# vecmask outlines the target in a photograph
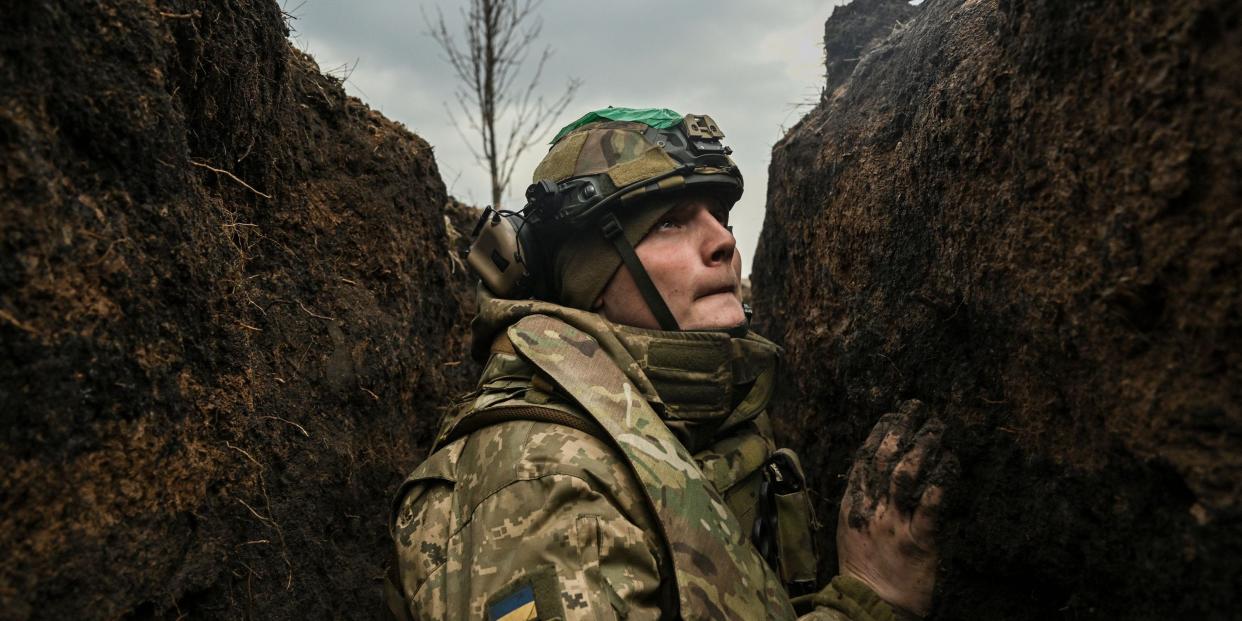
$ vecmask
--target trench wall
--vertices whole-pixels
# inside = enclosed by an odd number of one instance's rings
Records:
[[[350,97],[287,40],[286,17],[274,0],[215,2],[106,0],[98,2],[22,2],[0,12],[0,501],[0,618],[358,618],[380,615],[379,587],[388,549],[385,514],[389,494],[419,458],[444,404],[472,377],[461,367],[464,272],[451,261],[443,185],[429,144]]]
[[[920,398],[950,423],[949,441],[961,458],[963,479],[946,503],[941,536],[944,556],[936,619],[1230,618],[1239,606],[1242,492],[1242,214],[1242,105],[1242,15],[1236,1],[1196,0],[1172,3],[1057,0],[929,0],[916,8],[899,1],[858,0],[837,10],[826,24],[827,81],[822,101],[773,148],[766,219],[752,275],[759,329],[787,347],[786,380],[778,406],[781,434],[802,451],[817,478],[820,520],[833,524],[850,457],[876,419],[902,399]],[[834,545],[822,540],[827,575],[835,571]]]

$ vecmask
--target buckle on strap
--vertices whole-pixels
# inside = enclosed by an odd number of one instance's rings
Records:
[[[623,235],[624,231],[615,215],[610,214],[602,223],[601,230],[606,239],[611,241],[619,236]]]

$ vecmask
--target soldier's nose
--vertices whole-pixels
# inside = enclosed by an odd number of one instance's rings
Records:
[[[736,250],[736,241],[730,228],[721,223],[709,212],[704,210],[706,230],[706,238],[704,244],[705,254],[709,264],[730,263]]]

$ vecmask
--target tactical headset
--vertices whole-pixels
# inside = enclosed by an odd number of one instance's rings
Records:
[[[662,129],[648,126],[642,135],[677,163],[670,169],[616,188],[606,173],[573,177],[558,183],[549,179],[538,180],[525,190],[526,205],[518,212],[486,208],[473,230],[473,240],[466,262],[496,296],[512,299],[539,298],[548,300],[552,253],[560,242],[577,231],[598,227],[620,256],[661,327],[666,330],[678,330],[678,324],[626,238],[615,214],[640,200],[690,190],[702,190],[720,195],[725,205],[730,206],[742,195],[743,183],[740,171],[728,156],[733,151],[719,141],[724,135],[708,115],[686,115],[680,124]]]

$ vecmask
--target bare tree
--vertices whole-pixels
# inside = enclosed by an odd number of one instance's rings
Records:
[[[477,140],[467,137],[450,106],[446,105],[450,118],[478,162],[486,166],[490,175],[492,204],[499,208],[519,157],[530,147],[545,137],[573,97],[580,85],[578,80],[572,78],[557,99],[549,101],[535,93],[546,63],[552,52],[550,47],[544,47],[536,62],[530,80],[523,84],[518,81],[519,73],[542,29],[542,21],[536,13],[542,0],[470,0],[469,8],[462,11],[464,22],[464,41],[459,41],[449,30],[438,8],[436,23],[430,25],[431,35],[444,52],[460,83],[454,94],[457,106]]]

